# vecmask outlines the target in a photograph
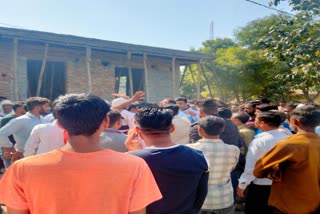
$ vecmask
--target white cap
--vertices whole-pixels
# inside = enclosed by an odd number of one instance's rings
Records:
[[[122,98],[117,98],[112,101],[111,105],[112,107],[121,105],[122,104],[127,101],[127,99],[120,97]]]
[[[2,106],[5,105],[13,105],[13,102],[9,100],[5,100],[1,101],[0,105]]]

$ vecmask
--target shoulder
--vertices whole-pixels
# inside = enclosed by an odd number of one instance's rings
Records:
[[[197,128],[198,126],[198,122],[194,122],[196,123],[191,124],[191,128]]]

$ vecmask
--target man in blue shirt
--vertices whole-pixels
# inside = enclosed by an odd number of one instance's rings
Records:
[[[135,117],[137,123],[136,132],[144,141],[148,147],[142,150],[135,151],[130,153],[144,159],[149,166],[154,176],[160,190],[163,196],[161,200],[155,202],[147,207],[147,213],[177,213],[196,214],[200,209],[204,201],[207,194],[208,182],[208,164],[205,157],[202,152],[182,145],[177,145],[171,140],[170,135],[174,128],[172,124],[173,113],[172,110],[159,108],[149,108],[137,113]],[[134,141],[134,135],[128,139]]]
[[[176,100],[176,105],[178,105],[179,109],[179,111],[178,116],[187,118],[191,123],[192,124],[198,121],[199,119],[199,115],[197,111],[189,107],[188,106],[187,99],[183,97],[178,97]]]

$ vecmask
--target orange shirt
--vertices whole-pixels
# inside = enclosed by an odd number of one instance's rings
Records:
[[[280,182],[273,182],[271,190],[271,194],[269,200],[269,204],[277,208],[285,213],[295,214],[301,214],[310,213],[320,206],[320,136],[313,133],[304,133],[291,136],[286,139],[281,141],[271,150],[256,163],[254,174],[257,177],[266,177],[274,165],[279,164],[282,173]]]
[[[25,158],[14,163],[8,170],[3,177],[0,183],[0,201],[13,209],[28,210],[33,214],[76,214],[80,213],[101,214],[105,213],[112,214],[121,214],[139,210],[162,197],[151,172],[144,160],[137,157],[108,150],[104,150],[90,153],[82,153],[68,152],[60,150],[56,150],[51,152],[31,157]]]

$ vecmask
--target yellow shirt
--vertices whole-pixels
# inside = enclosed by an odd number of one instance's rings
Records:
[[[310,213],[316,210],[320,204],[320,136],[313,133],[304,133],[302,134],[298,134],[288,137],[288,138],[277,143],[274,148],[262,157],[256,164],[254,174],[257,177],[266,177],[274,165],[279,164],[281,172],[281,182],[273,182],[269,201],[269,205],[275,207],[285,213],[298,214]]]

